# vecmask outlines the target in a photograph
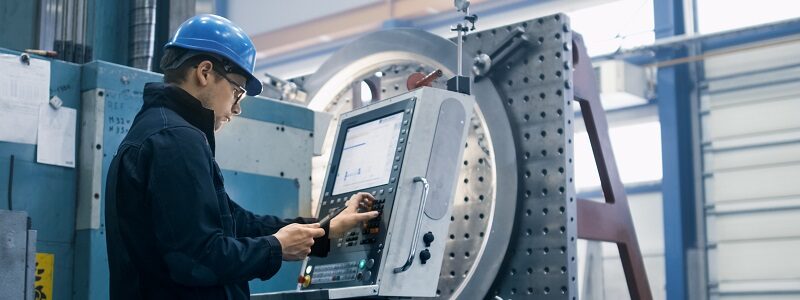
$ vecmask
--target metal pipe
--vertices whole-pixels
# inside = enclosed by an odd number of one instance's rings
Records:
[[[12,191],[13,185],[14,167],[15,157],[14,155],[10,155],[9,169],[8,182],[7,194],[8,208],[9,211],[13,211]]]
[[[78,30],[79,18],[80,14],[78,10],[80,5],[79,0],[72,0],[72,7],[71,11],[72,15],[71,32],[72,30],[71,39],[71,48],[70,52],[72,56],[69,61],[81,63],[77,58],[77,52],[76,54],[78,39]]]
[[[58,28],[59,34],[55,41],[60,41],[60,49],[55,50],[63,53],[64,49],[64,42],[66,38],[66,13],[65,8],[66,0],[59,0],[57,11],[57,13],[60,17],[59,22],[58,20],[59,26],[59,30]]]
[[[147,70],[152,70],[152,60],[154,53],[155,23],[156,17],[156,0],[136,0],[132,1],[129,51],[130,54],[129,65],[136,68]]]
[[[658,49],[681,47],[688,44],[714,39],[721,39],[734,37],[755,32],[771,32],[777,29],[789,26],[797,26],[800,22],[800,18],[778,21],[761,25],[749,27],[732,29],[714,33],[700,34],[678,35],[660,39],[651,44],[623,50],[617,53],[599,56],[600,59],[609,59],[624,58],[628,56],[651,53]]]
[[[86,54],[87,44],[86,46],[87,36],[86,38],[88,32],[87,28],[88,16],[88,0],[83,0],[83,6],[82,8],[83,14],[81,30],[82,31],[81,40],[81,51],[80,62],[83,63],[87,62]]]

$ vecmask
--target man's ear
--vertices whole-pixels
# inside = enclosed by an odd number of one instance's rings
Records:
[[[203,87],[208,85],[210,78],[213,66],[211,62],[207,60],[205,60],[198,64],[195,70],[194,75],[197,80],[199,86]]]

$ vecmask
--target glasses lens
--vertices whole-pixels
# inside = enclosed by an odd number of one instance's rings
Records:
[[[246,91],[243,87],[231,79],[221,71],[215,69],[213,70],[217,73],[231,84],[234,88],[234,96],[237,102],[241,99]]]
[[[241,100],[243,97],[245,91],[241,87],[237,86],[235,92],[235,97],[237,102]]]

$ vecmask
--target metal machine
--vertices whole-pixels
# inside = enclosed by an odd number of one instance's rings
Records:
[[[455,299],[577,299],[577,237],[618,242],[633,298],[649,299],[650,293],[624,195],[609,146],[605,120],[596,94],[590,63],[563,13],[462,35],[460,52],[457,43],[421,30],[399,29],[372,33],[343,47],[313,74],[281,82],[285,95],[308,107],[260,98],[245,101],[244,114],[219,136],[217,157],[227,180],[225,185],[234,200],[257,213],[288,215],[310,212],[314,204],[306,199],[314,194],[322,195],[315,207],[321,217],[341,206],[348,195],[358,191],[376,192],[384,211],[382,219],[335,243],[328,258],[311,258],[305,266],[285,264],[281,272],[268,282],[250,282],[253,292],[291,289],[298,274],[312,278],[284,299],[377,296],[437,297]],[[19,173],[40,178],[8,185],[18,195],[25,195],[24,209],[29,212],[38,235],[37,250],[55,253],[57,271],[54,277],[56,298],[107,299],[102,187],[109,160],[140,105],[143,82],[160,80],[159,75],[101,62],[77,65],[53,61],[50,94],[64,100],[64,106],[78,109],[78,168],[70,169],[35,164],[35,146],[0,142],[0,154],[11,155],[10,161],[0,157],[0,167],[7,168],[17,157]],[[397,166],[393,163],[388,182],[341,189],[336,181],[342,170],[349,179],[345,147],[350,133],[372,122],[393,122],[391,110],[399,107],[418,141],[405,140]],[[576,200],[573,181],[573,107],[580,103],[599,167],[608,204]],[[445,101],[462,108],[465,127],[441,140],[433,121],[457,116],[437,115]],[[453,171],[429,167],[430,156],[437,157],[437,140],[459,145],[444,158],[457,160]],[[446,91],[447,79],[462,75],[458,69],[471,71],[470,97]],[[439,78],[425,77],[432,88],[409,89],[409,77],[414,73],[441,74]],[[323,126],[325,116],[315,112],[327,112],[340,124],[339,135]],[[342,263],[348,264],[348,281],[330,271]],[[362,99],[359,86],[363,81],[370,87],[373,99]],[[423,204],[425,179],[430,187],[428,197]],[[311,192],[313,176],[322,190]],[[420,259],[425,249],[431,255],[424,265]],[[430,231],[434,239],[427,248],[425,235]],[[323,153],[309,164],[308,158],[319,151]]]
[[[451,220],[445,240],[444,258],[437,286],[437,296],[466,299],[502,297],[526,298],[546,295],[569,300],[575,295],[577,274],[575,204],[572,180],[572,107],[572,35],[566,16],[559,14],[464,35],[462,70],[480,69],[482,76],[474,76],[472,90],[476,102],[469,124],[456,194],[453,198]],[[336,121],[344,113],[364,104],[356,100],[353,82],[369,81],[376,99],[387,99],[406,92],[405,86],[409,75],[417,72],[428,73],[441,68],[443,77],[432,82],[433,87],[446,88],[444,79],[457,75],[456,43],[424,31],[411,29],[396,29],[370,34],[340,49],[313,74],[293,80],[309,94],[309,108],[332,113]],[[315,160],[315,168],[326,168],[330,152]],[[479,52],[491,58],[475,65],[469,57],[477,57]],[[333,139],[329,138],[324,149],[332,149]]]
[[[302,289],[326,289],[331,299],[360,296],[435,296],[436,284],[443,258],[444,248],[460,161],[467,130],[467,121],[474,103],[471,96],[441,89],[424,87],[341,115],[318,215],[323,216],[342,209],[350,196],[358,192],[369,192],[377,199],[371,208],[381,213],[378,217],[347,233],[344,237],[332,241],[330,254],[324,258],[311,258],[305,263],[302,285]]]
[[[56,60],[48,60],[50,64],[50,94],[63,100],[63,108],[76,109],[76,169],[37,163],[37,145],[0,141],[0,190],[4,196],[0,209],[13,208],[14,212],[25,211],[31,219],[28,226],[36,232],[36,238],[28,238],[36,246],[29,251],[51,254],[53,258],[52,292],[47,299],[108,299],[108,265],[106,256],[104,210],[105,200],[104,183],[111,159],[142,104],[142,89],[146,82],[162,81],[158,74],[100,61],[79,65]],[[242,102],[243,114],[217,135],[216,158],[226,179],[226,189],[233,200],[254,213],[294,217],[300,215],[309,216],[311,209],[311,157],[320,151],[322,133],[327,129],[326,114],[312,111],[302,106],[260,97],[250,97]],[[280,291],[294,288],[302,262],[287,262],[270,281],[253,280],[250,286],[252,292]],[[9,220],[0,215],[0,230],[14,229],[13,244],[5,243],[0,248],[0,258],[7,253],[4,246],[13,246],[13,257],[26,248],[24,227],[13,227],[2,221]],[[0,275],[0,295],[7,290],[15,293],[25,279],[21,277],[7,278]],[[18,264],[11,265],[0,259],[0,272],[19,274]],[[0,49],[1,54],[20,56],[18,52]],[[8,299],[23,299],[14,294]],[[24,220],[12,224],[28,224]]]
[[[415,73],[432,74],[441,69],[443,79],[457,75],[459,69],[472,71],[473,78],[471,92],[476,100],[467,136],[444,252],[436,293],[437,297],[456,299],[577,299],[577,237],[617,242],[626,251],[621,251],[631,294],[640,299],[651,298],[630,216],[610,149],[605,118],[599,104],[591,64],[579,36],[571,31],[567,15],[557,14],[461,36],[464,59],[452,54],[459,46],[455,43],[421,30],[397,29],[378,32],[363,37],[343,47],[329,58],[315,73],[290,80],[306,93],[309,108],[334,114],[334,121],[348,117],[347,112],[383,99],[389,99],[407,92],[406,84]],[[575,197],[573,178],[573,108],[577,102],[587,106],[583,113],[597,161],[604,190],[609,190],[607,204],[593,204]],[[327,168],[332,152],[314,160],[315,173],[330,174]],[[364,101],[359,86],[362,81],[370,87],[373,101]],[[333,135],[329,132],[324,149],[335,149]],[[429,84],[443,89],[449,85],[442,79],[435,79]],[[625,233],[623,237],[611,236],[604,228]],[[578,215],[592,215],[584,219],[579,233]],[[305,293],[310,299],[327,295]],[[616,213],[605,214],[612,207]]]
[[[34,290],[34,274],[36,262],[36,230],[31,230],[31,224],[27,212],[0,210],[0,236],[2,240],[0,244],[0,287],[0,299],[23,299],[28,300],[39,299],[39,291]]]

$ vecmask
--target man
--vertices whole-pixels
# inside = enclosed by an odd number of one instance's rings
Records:
[[[170,42],[166,44],[161,66],[164,71],[164,83],[148,83],[144,89],[144,103],[112,161],[107,178],[106,205],[106,227],[110,277],[111,299],[249,299],[248,281],[255,278],[267,280],[279,270],[282,260],[301,260],[310,255],[326,256],[330,244],[329,237],[338,237],[361,222],[376,217],[378,212],[358,213],[357,208],[369,205],[373,199],[369,194],[357,194],[348,201],[348,209],[335,217],[325,229],[307,219],[282,220],[272,216],[258,216],[240,207],[227,196],[221,172],[214,158],[215,144],[214,133],[242,111],[241,100],[246,95],[258,95],[262,88],[260,81],[253,76],[255,49],[247,35],[229,20],[213,15],[202,15],[191,18],[182,24]]]

